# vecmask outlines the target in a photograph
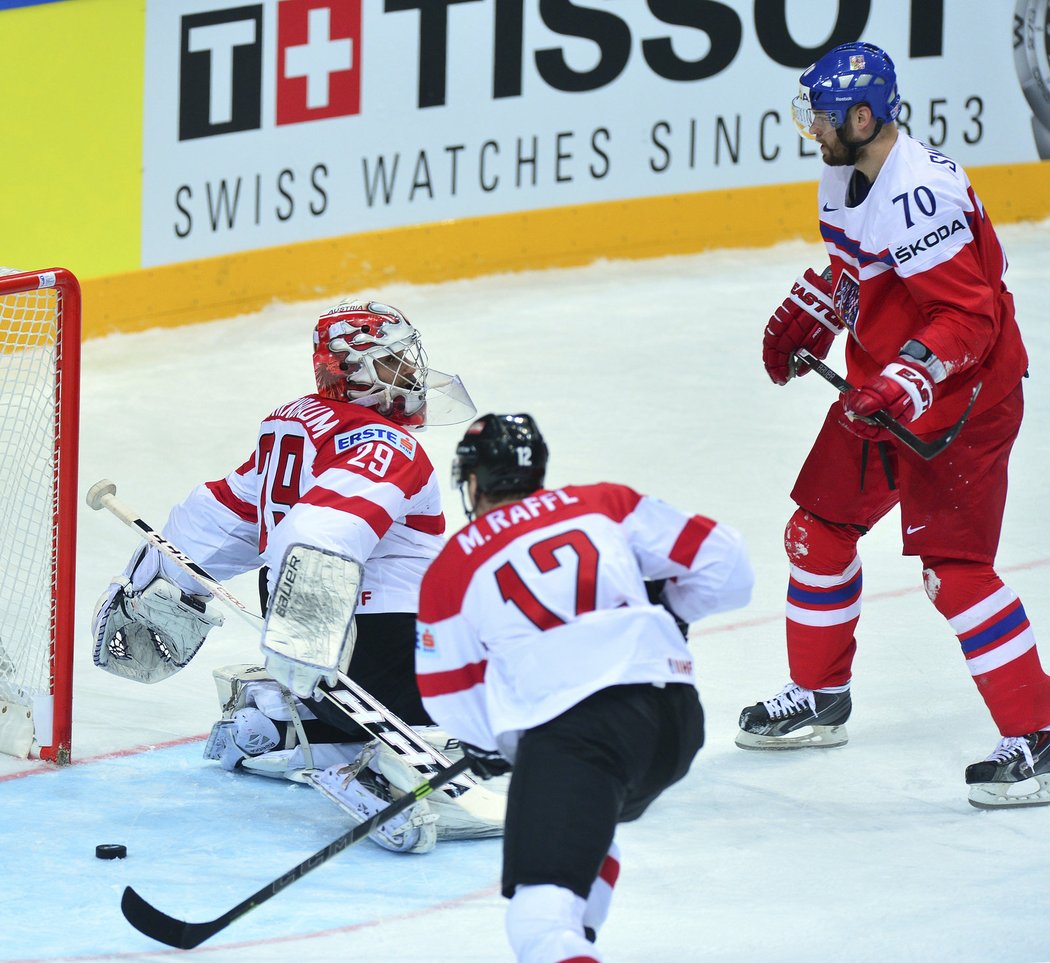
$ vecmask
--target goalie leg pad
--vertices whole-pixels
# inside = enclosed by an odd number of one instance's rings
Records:
[[[359,825],[378,813],[392,801],[394,795],[369,774],[362,758],[357,764],[346,766],[334,766],[310,773],[310,780],[321,792],[338,805]],[[410,808],[377,827],[369,834],[369,838],[383,848],[400,853],[427,853],[436,845],[435,815],[430,811],[428,800],[423,799]]]
[[[28,757],[32,748],[35,732],[32,711],[24,704],[0,700],[0,752],[9,755],[24,759]]]
[[[303,783],[308,782],[308,771],[336,765],[343,766],[356,761],[364,746],[363,742],[318,743],[308,741],[302,722],[317,720],[311,709],[273,679],[264,668],[247,664],[235,664],[215,669],[213,673],[223,718],[213,726],[212,735],[205,750],[205,758],[218,759],[224,768]],[[247,724],[271,733],[272,744],[267,746],[242,729]],[[272,730],[254,716],[257,711],[265,717]],[[250,751],[249,746],[256,746],[257,752]]]
[[[204,751],[204,759],[217,759],[225,770],[232,771],[243,760],[250,756],[257,756],[267,752],[279,744],[280,736],[277,728],[269,718],[256,708],[246,707],[235,711],[230,719],[220,720],[214,724]]]
[[[471,781],[466,791],[454,797],[439,789],[426,798],[431,810],[437,817],[436,830],[438,839],[457,839],[499,837],[503,835],[506,809],[506,794]],[[421,774],[387,745],[376,742],[376,750],[368,765],[400,792],[411,792],[419,783]],[[430,742],[430,736],[423,735]]]
[[[277,749],[258,756],[248,756],[240,764],[241,771],[270,778],[279,778],[310,785],[310,775],[314,768],[343,767],[354,763],[363,749],[363,743],[315,743],[310,746],[312,767],[307,765],[303,746],[298,745],[291,749]]]

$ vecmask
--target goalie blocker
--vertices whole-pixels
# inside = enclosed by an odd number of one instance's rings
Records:
[[[266,668],[275,679],[300,698],[314,698],[321,681],[334,686],[339,672],[346,672],[352,655],[355,637],[354,615],[362,574],[361,563],[337,554],[300,544],[288,546],[279,570],[273,595],[265,621],[262,642]]]

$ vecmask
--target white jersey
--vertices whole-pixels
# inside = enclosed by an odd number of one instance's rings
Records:
[[[935,405],[908,427],[917,433],[940,431],[955,423],[966,407],[977,383],[983,384],[971,417],[975,417],[1012,393],[1027,368],[1027,357],[1015,319],[1013,300],[1002,281],[1007,262],[993,226],[962,167],[951,158],[900,131],[868,194],[850,206],[855,167],[824,167],[818,192],[820,228],[831,261],[833,298],[836,310],[851,332],[846,348],[847,380],[859,385],[877,376],[909,340],[916,339],[937,355],[949,375],[937,388]]]
[[[256,450],[247,461],[223,479],[200,485],[171,513],[162,533],[219,581],[264,565],[268,566],[271,591],[288,545],[303,544],[334,552],[364,564],[364,574],[357,609],[358,613],[416,612],[419,583],[426,568],[444,544],[440,492],[430,460],[413,436],[380,414],[356,404],[311,395],[279,407],[261,423]],[[165,573],[188,591],[200,591],[183,573],[166,566]]]
[[[754,580],[741,537],[733,529],[701,516],[690,517],[660,501],[619,485],[600,484],[544,491],[486,513],[452,537],[426,574],[421,588],[416,658],[417,679],[425,707],[438,724],[463,741],[488,749],[498,749],[512,761],[520,733],[552,719],[599,690],[622,683],[694,683],[692,654],[668,611],[649,602],[643,578],[669,579],[663,598],[687,622],[747,604]]]

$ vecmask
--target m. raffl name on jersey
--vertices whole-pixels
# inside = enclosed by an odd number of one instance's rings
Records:
[[[492,510],[464,531],[457,535],[457,541],[464,554],[469,555],[476,549],[482,547],[491,536],[523,522],[531,521],[564,505],[578,504],[579,499],[560,489],[552,491],[543,491],[525,498],[509,507]],[[487,526],[490,530],[490,534],[484,534],[479,526]]]

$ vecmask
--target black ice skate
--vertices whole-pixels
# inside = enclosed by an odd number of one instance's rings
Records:
[[[1040,731],[1028,735],[1002,738],[995,751],[983,761],[969,765],[966,770],[966,781],[969,786],[969,802],[976,808],[988,809],[1023,806],[1050,805],[1050,731]]]
[[[742,711],[739,722],[740,730],[735,741],[737,746],[744,749],[772,750],[814,747],[833,747],[845,744],[848,738],[845,725],[851,711],[851,697],[848,689],[841,692],[823,692],[806,689],[790,682],[781,692],[771,699],[746,708]]]

